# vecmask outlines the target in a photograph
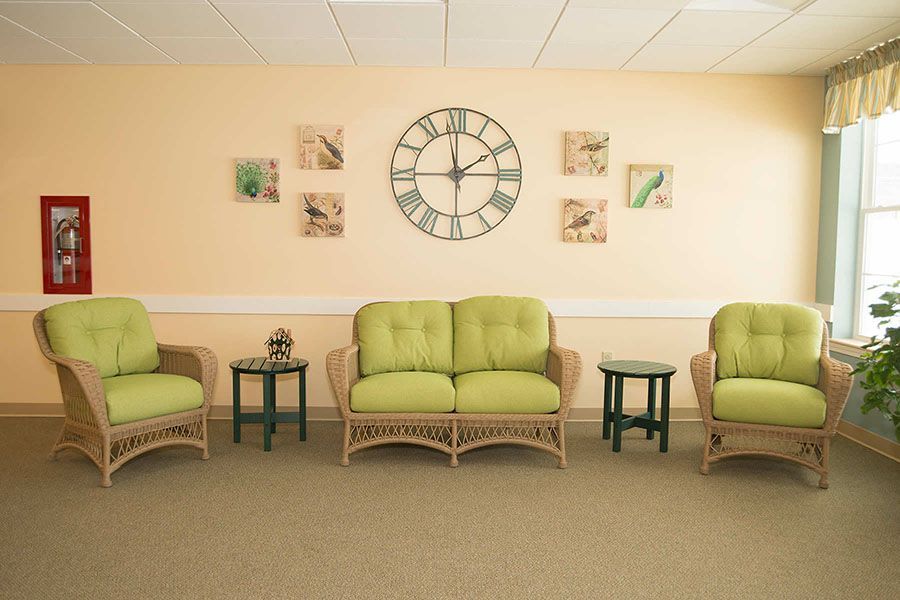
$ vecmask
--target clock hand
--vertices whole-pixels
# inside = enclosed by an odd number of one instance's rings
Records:
[[[446,126],[453,164],[453,170],[451,171],[452,175],[448,174],[449,177],[454,181],[456,188],[457,193],[460,189],[460,185],[459,180],[456,175],[459,168],[458,166],[457,157],[453,144],[453,140],[451,136],[451,129],[449,123],[447,123]]]
[[[491,154],[485,154],[480,156],[480,158],[474,161],[462,169],[460,170],[464,172],[466,171],[473,166],[487,159],[490,155]]]

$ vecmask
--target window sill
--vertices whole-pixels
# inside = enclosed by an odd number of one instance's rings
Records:
[[[866,342],[855,339],[843,339],[832,338],[829,345],[831,352],[834,352],[853,357],[858,358],[863,354],[864,350],[862,347]]]

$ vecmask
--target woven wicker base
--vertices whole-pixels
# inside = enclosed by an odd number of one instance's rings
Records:
[[[559,468],[565,468],[564,422],[556,418],[548,420],[545,415],[526,415],[522,421],[511,415],[476,415],[461,415],[457,418],[444,415],[435,415],[431,417],[400,414],[380,417],[352,418],[345,422],[344,441],[341,464],[345,466],[349,465],[349,455],[359,450],[379,445],[400,443],[419,445],[435,449],[450,455],[450,467],[458,467],[458,455],[479,447],[500,444],[519,444],[547,451],[559,459]]]

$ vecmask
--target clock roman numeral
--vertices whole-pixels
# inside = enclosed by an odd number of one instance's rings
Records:
[[[430,207],[427,207],[418,222],[418,227],[421,229],[426,230],[430,233],[433,233],[438,217],[438,213]]]
[[[414,167],[402,170],[392,167],[392,181],[414,181]]]
[[[414,213],[423,202],[423,200],[418,190],[419,189],[414,189],[397,196],[398,205],[402,208],[400,209],[409,216]]]
[[[450,121],[451,130],[457,132],[466,132],[467,122],[467,113],[466,109],[448,109]]]
[[[486,117],[484,122],[482,126],[478,132],[476,136],[480,138],[488,126],[490,122],[490,118]]]
[[[498,174],[498,179],[501,181],[521,181],[521,169],[514,169],[510,168],[508,169],[499,169]]]
[[[489,202],[504,213],[508,213],[513,207],[515,203],[515,199],[512,197],[497,189],[492,196]]]
[[[438,131],[433,122],[430,116],[427,116],[417,122],[418,126],[423,129],[429,140],[434,138],[438,136]]]
[[[458,216],[450,216],[450,229],[451,239],[462,239],[463,235],[460,219]]]
[[[512,140],[508,140],[493,148],[492,151],[495,155],[501,154],[507,150],[514,147]]]
[[[403,139],[398,144],[398,146],[408,149],[412,151],[417,155],[421,152],[422,148],[406,143]]]
[[[475,214],[477,214],[482,225],[484,232],[489,231],[492,227],[489,221],[482,215],[480,211]]]

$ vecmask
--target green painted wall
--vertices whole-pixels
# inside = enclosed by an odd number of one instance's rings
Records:
[[[855,380],[845,409],[842,418],[847,421],[864,428],[869,431],[896,443],[896,440],[891,422],[883,417],[881,413],[871,412],[864,416],[860,411],[865,391],[859,385],[860,376],[855,376]],[[858,362],[857,358],[831,351],[831,356],[837,360],[848,363],[855,368]]]

